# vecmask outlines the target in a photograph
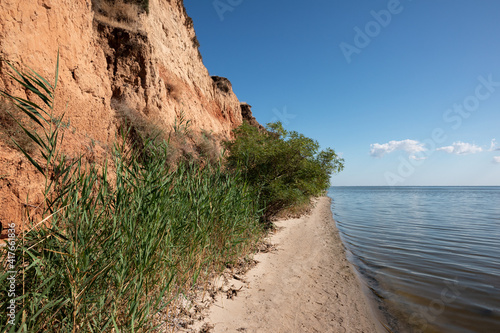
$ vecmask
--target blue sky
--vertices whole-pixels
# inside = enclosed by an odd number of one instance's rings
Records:
[[[204,62],[211,75],[225,76],[229,79],[238,98],[249,103],[257,120],[262,124],[280,119],[288,129],[300,132],[319,141],[322,147],[331,147],[345,158],[345,170],[332,178],[332,185],[500,185],[500,149],[500,96],[500,0],[403,0],[399,1],[351,0],[272,1],[254,0],[184,0],[189,15],[193,18]]]

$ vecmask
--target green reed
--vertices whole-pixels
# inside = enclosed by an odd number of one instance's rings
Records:
[[[246,252],[263,233],[259,218],[262,213],[256,205],[255,194],[238,173],[228,173],[219,166],[203,165],[197,162],[183,162],[173,170],[168,165],[169,147],[167,143],[156,140],[146,140],[140,145],[147,154],[120,146],[115,146],[113,160],[106,162],[103,167],[83,163],[81,158],[69,159],[58,149],[64,133],[60,126],[62,118],[55,118],[53,114],[56,83],[52,85],[35,73],[18,72],[13,68],[18,83],[38,96],[43,101],[41,105],[2,92],[3,96],[13,101],[38,127],[36,132],[22,127],[40,150],[39,155],[31,155],[20,148],[37,170],[45,175],[46,185],[42,219],[28,215],[29,228],[24,231],[16,249],[16,312],[15,325],[9,325],[5,310],[11,299],[7,295],[7,271],[3,266],[0,272],[0,332],[142,332],[154,330],[152,316],[166,307],[175,296],[174,291],[186,291],[208,272],[220,270]]]

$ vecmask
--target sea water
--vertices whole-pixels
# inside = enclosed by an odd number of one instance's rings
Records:
[[[500,187],[331,187],[328,194],[332,199],[332,209],[337,226],[348,253],[348,258],[357,270],[362,281],[366,286],[381,321],[391,332],[500,332]]]

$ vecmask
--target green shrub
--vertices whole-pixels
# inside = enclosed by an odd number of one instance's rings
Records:
[[[229,167],[233,169],[241,169],[247,180],[257,189],[261,191],[261,204],[265,207],[267,216],[273,215],[283,209],[306,202],[310,197],[322,194],[330,185],[330,175],[343,169],[343,159],[338,157],[332,149],[319,150],[319,143],[297,132],[285,130],[280,122],[267,124],[267,131],[260,131],[255,127],[245,123],[235,130],[235,139],[225,144],[230,154],[227,160]]]

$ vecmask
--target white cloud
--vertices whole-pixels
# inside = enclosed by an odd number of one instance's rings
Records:
[[[494,156],[493,158],[493,162],[497,164],[500,164],[500,156]]]
[[[454,142],[451,146],[447,146],[435,149],[438,151],[444,151],[451,154],[461,155],[478,153],[483,151],[483,148],[480,147],[474,144],[466,143],[458,141],[459,142]]]
[[[398,150],[405,151],[411,155],[411,157],[417,159],[415,155],[416,153],[423,152],[427,150],[424,146],[424,144],[418,141],[414,140],[406,139],[407,140],[395,141],[391,141],[387,143],[382,144],[376,143],[370,145],[371,149],[370,150],[370,155],[374,157],[381,157],[387,154]]]
[[[422,156],[418,157],[414,155],[410,155],[412,156],[409,156],[409,160],[410,159],[417,161],[426,160],[427,158],[426,156]]]
[[[500,151],[500,147],[497,147],[497,144],[496,139],[492,139],[491,144],[489,150],[490,151]]]

